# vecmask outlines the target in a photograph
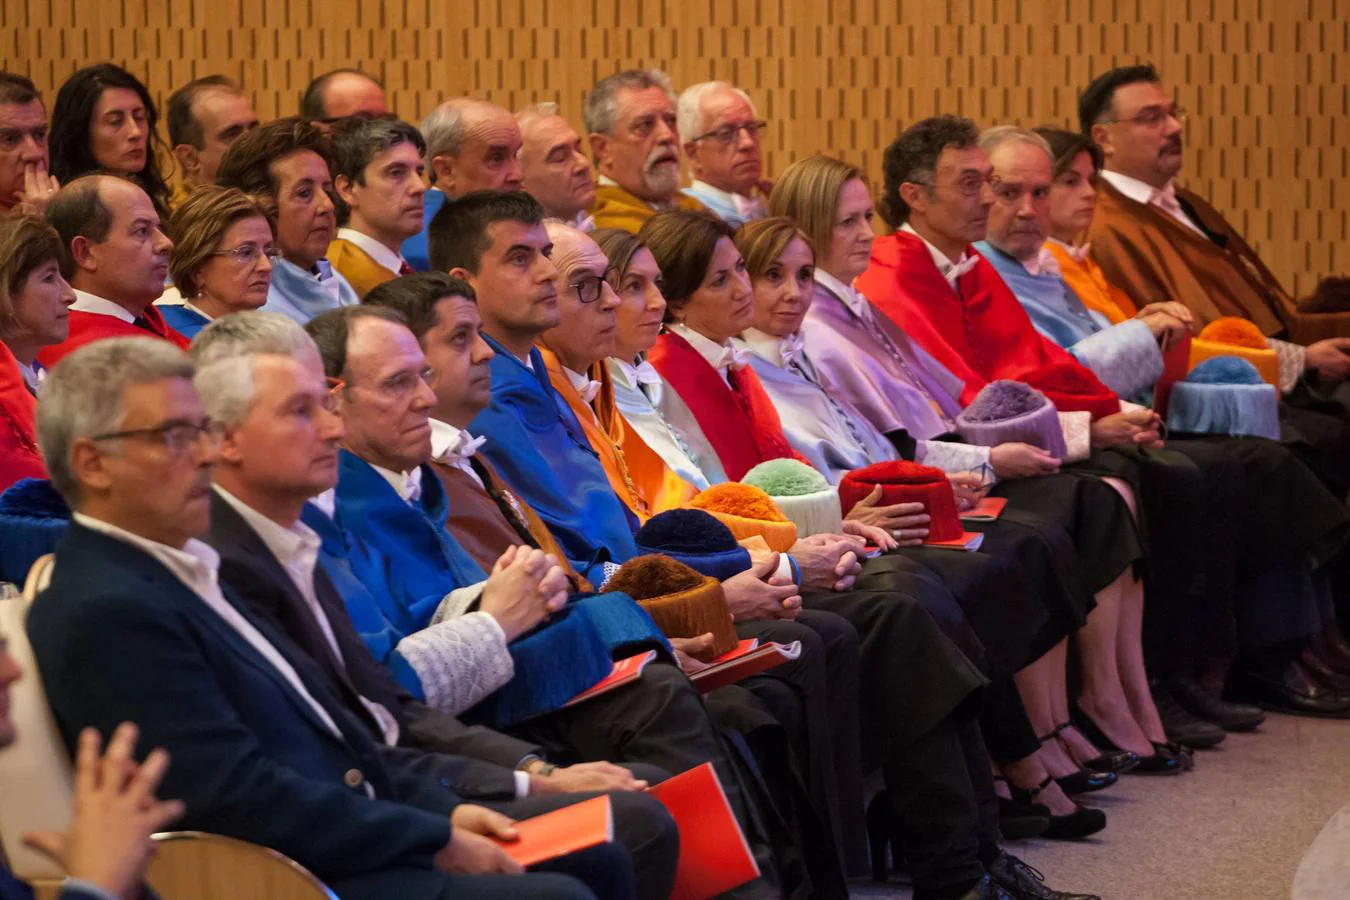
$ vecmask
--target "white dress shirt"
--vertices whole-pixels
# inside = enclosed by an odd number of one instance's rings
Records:
[[[431,431],[432,457],[435,461],[453,466],[468,475],[481,487],[485,488],[481,478],[470,463],[470,459],[486,441],[486,437],[474,437],[466,431],[434,418],[430,420]]]
[[[1140,180],[1120,173],[1103,169],[1099,175],[1128,198],[1142,204],[1154,206],[1194,232],[1208,238],[1197,224],[1184,213],[1176,197],[1174,182],[1169,182],[1163,189],[1155,188]]]
[[[136,318],[135,314],[115,302],[81,290],[75,289],[74,293],[76,298],[70,309],[76,311],[100,315],[111,316],[127,323],[134,323]]]
[[[958,279],[978,263],[978,257],[967,249],[963,250],[961,257],[954,262],[934,245],[916,231],[907,221],[900,230],[920,238],[928,249],[933,260],[940,272],[950,285],[955,289]]]
[[[345,660],[329,619],[318,599],[314,585],[321,538],[299,519],[287,528],[262,515],[218,485],[213,488],[245,521],[261,539],[284,569],[309,609],[339,663],[345,665]],[[393,715],[383,706],[358,695],[360,701],[378,724],[387,745],[396,747],[399,737],[399,725]]]
[[[71,517],[79,524],[142,550],[166,567],[174,576],[239,635],[274,668],[333,734],[345,742],[342,733],[327,711],[309,692],[289,662],[243,614],[224,598],[218,582],[219,556],[213,548],[198,539],[189,539],[181,549],[173,548],[77,512]],[[366,783],[366,791],[373,798],[373,789]]]
[[[376,263],[397,275],[401,273],[402,269],[407,263],[400,253],[390,249],[372,237],[348,227],[341,227],[336,234],[336,238],[348,241],[358,247],[373,259]]]
[[[691,185],[690,190],[696,193],[706,194],[732,208],[736,211],[736,215],[744,221],[748,221],[766,216],[767,211],[761,199],[723,190],[701,180],[694,180]]]
[[[774,336],[751,327],[740,335],[739,340],[752,352],[782,368],[788,368],[801,357],[804,351],[804,339],[799,331],[785,338]]]

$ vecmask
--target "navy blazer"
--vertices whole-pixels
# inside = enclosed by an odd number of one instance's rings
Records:
[[[185,801],[186,814],[178,826],[231,836],[281,851],[327,881],[393,867],[430,869],[433,855],[450,840],[449,815],[460,800],[439,783],[413,772],[404,755],[381,745],[325,688],[323,678],[280,631],[252,614],[224,587],[225,597],[289,660],[307,689],[336,722],[343,736],[335,735],[297,691],[246,640],[152,556],[131,545],[74,523],[58,548],[52,583],[37,599],[28,617],[28,632],[55,717],[68,746],[73,747],[81,727],[94,726],[106,737],[124,720],[140,728],[139,756],[158,745],[168,749],[173,761],[158,793]]]

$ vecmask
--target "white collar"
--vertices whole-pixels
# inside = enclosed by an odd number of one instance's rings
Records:
[[[591,379],[586,375],[575,371],[565,366],[560,366],[568,381],[580,396],[583,402],[589,406],[594,400],[601,386],[600,382]]]
[[[256,533],[284,568],[298,561],[306,569],[313,570],[322,541],[314,531],[298,519],[289,527],[283,526],[255,510],[216,483],[214,489],[246,522]]]
[[[754,328],[750,328],[740,334],[739,341],[755,354],[777,367],[785,368],[801,357],[804,347],[804,339],[799,331],[785,338],[780,338]]]
[[[486,441],[486,437],[475,437],[468,432],[443,421],[433,418],[430,419],[432,452],[433,459],[442,462],[451,462],[472,457]]]
[[[214,321],[214,317],[204,311],[190,301],[191,300],[184,299],[180,305],[186,309],[196,313],[204,318],[209,322]]]
[[[1080,265],[1085,263],[1089,255],[1091,246],[1091,242],[1086,242],[1080,245],[1072,245],[1050,236],[1049,242],[1063,249],[1068,256]]]
[[[589,233],[595,230],[596,224],[594,218],[589,211],[582,209],[575,217],[570,224],[574,228],[584,233]]]
[[[77,289],[74,292],[76,299],[70,308],[76,311],[87,313],[114,317],[129,324],[135,322],[136,315],[122,306],[108,299]]]
[[[933,260],[939,271],[954,289],[956,281],[976,264],[978,258],[969,252],[968,248],[963,250],[960,258],[954,262],[934,245],[916,231],[907,221],[900,230],[918,237],[928,249]]]
[[[422,476],[422,468],[418,466],[408,472],[397,472],[372,464],[372,468],[396,491],[400,498],[410,505],[415,505],[421,496]]]
[[[845,284],[838,278],[818,267],[814,271],[814,280],[835,295],[850,308],[853,313],[860,318],[866,319],[871,315],[869,302],[863,294],[851,285]]]
[[[611,359],[617,368],[625,386],[629,387],[640,388],[644,385],[660,384],[663,379],[652,364],[644,358],[640,358],[637,365],[616,357]]]
[[[691,190],[697,193],[705,194],[733,208],[740,217],[761,215],[765,212],[763,202],[757,198],[721,189],[701,180],[695,180],[691,186]]]
[[[398,275],[406,262],[400,254],[391,250],[373,237],[348,227],[343,227],[338,230],[335,238],[348,241],[363,251],[382,267]]]
[[[31,365],[16,360],[21,376],[31,392],[36,395],[40,386],[46,375],[46,369],[35,359]]]
[[[705,361],[721,373],[728,368],[740,368],[747,364],[750,351],[730,345],[720,344],[681,323],[666,325],[667,330],[679,336],[688,342]]]
[[[75,512],[72,516],[73,520],[85,527],[141,549],[164,565],[189,588],[201,593],[200,587],[216,587],[220,560],[219,554],[210,546],[195,538],[191,538],[180,548],[175,548],[136,534],[83,513]]]
[[[1142,204],[1149,204],[1155,193],[1160,191],[1143,181],[1118,172],[1103,169],[1099,174],[1117,190],[1128,198]],[[1165,193],[1168,188],[1174,190],[1171,181],[1161,192]]]

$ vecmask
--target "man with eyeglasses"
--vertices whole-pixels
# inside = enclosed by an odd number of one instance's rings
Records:
[[[1097,77],[1079,97],[1080,126],[1101,149],[1105,163],[1099,177],[1097,206],[1085,240],[1110,283],[1123,290],[1139,308],[1158,301],[1178,301],[1193,311],[1199,328],[1224,315],[1249,319],[1266,334],[1279,357],[1281,389],[1294,395],[1321,394],[1350,376],[1350,342],[1343,319],[1303,310],[1224,215],[1196,193],[1175,185],[1183,165],[1185,111],[1173,103],[1151,64],[1112,69]]]
[[[415,271],[401,253],[402,243],[422,230],[425,192],[423,155],[427,146],[416,127],[396,119],[353,117],[337,122],[332,129],[333,159],[333,185],[336,196],[339,229],[326,254],[333,267],[344,276],[360,298],[376,285]]]
[[[679,96],[678,121],[680,133],[687,136],[683,146],[694,182],[684,193],[697,199],[734,228],[767,215],[765,199],[773,184],[763,178],[760,139],[768,124],[759,118],[753,103],[745,92],[725,82],[712,81],[690,86]]]
[[[601,79],[585,98],[585,124],[599,176],[593,214],[595,228],[615,228],[634,233],[659,210],[676,209],[702,210],[703,203],[681,192],[681,160],[675,95],[669,78],[662,70],[627,70]]]
[[[110,337],[153,336],[186,349],[189,341],[166,324],[154,302],[163,293],[173,244],[161,229],[159,217],[149,196],[137,185],[120,177],[92,175],[77,179],[59,191],[48,206],[47,219],[60,235],[64,248],[61,274],[75,290],[76,300],[71,308],[68,337],[64,342],[44,348],[38,355],[39,364],[49,369],[70,352],[89,343]]]

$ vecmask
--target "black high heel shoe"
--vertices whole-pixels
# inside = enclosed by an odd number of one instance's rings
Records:
[[[1062,816],[1050,815],[1048,827],[1041,836],[1046,839],[1059,840],[1078,840],[1099,832],[1106,827],[1106,815],[1102,810],[1075,805],[1075,812]],[[1049,775],[1035,788],[1023,789],[1009,783],[1010,791],[1016,804],[1031,805],[1035,803],[1035,798],[1051,783],[1052,779]]]
[[[1002,837],[1007,841],[1027,839],[1043,835],[1049,826],[1051,813],[1048,807],[1038,803],[1023,803],[998,795],[999,829]],[[995,781],[1006,783],[1011,794],[1015,789],[1006,776],[995,776]]]
[[[1094,772],[1124,774],[1139,765],[1139,756],[1130,751],[1116,749],[1103,752],[1098,756],[1079,763],[1083,768]],[[1068,745],[1060,736],[1065,729],[1075,727],[1073,722],[1067,721],[1056,726],[1050,734],[1039,738],[1042,743],[1052,738],[1060,741],[1069,757],[1077,761]]]
[[[1160,775],[1180,774],[1184,767],[1183,761],[1165,746],[1153,742],[1154,754],[1144,757],[1138,757],[1138,764],[1127,771],[1131,774]],[[1073,723],[1091,742],[1099,747],[1117,751],[1121,749],[1111,740],[1081,708],[1074,704],[1071,711]]]
[[[892,867],[899,869],[903,860],[902,849],[896,833],[894,811],[886,791],[882,790],[873,797],[866,810],[865,818],[873,880],[878,883],[886,883]]]
[[[1092,762],[1104,765],[1103,769],[1092,769],[1081,765],[1078,770],[1067,775],[1054,777],[1056,782],[1066,794],[1079,794],[1100,791],[1113,785],[1118,781],[1117,770],[1131,768],[1139,763],[1136,754],[1120,751],[1110,755],[1117,758],[1107,760],[1106,754],[1095,758]],[[1055,727],[1049,734],[1037,738],[1042,744],[1059,739],[1061,732],[1072,724],[1067,722]],[[1073,757],[1065,745],[1065,752],[1072,761]]]

